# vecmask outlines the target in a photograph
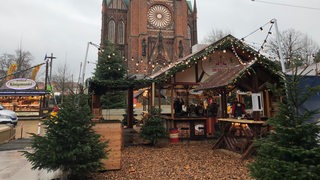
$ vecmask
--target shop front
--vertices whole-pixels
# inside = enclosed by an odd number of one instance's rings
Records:
[[[5,87],[0,90],[0,101],[3,107],[7,109],[15,111],[20,119],[27,118],[40,118],[49,112],[49,110],[44,102],[46,97],[51,93],[47,91],[42,89],[41,90],[37,88],[35,81],[28,79],[20,78],[18,79],[13,79],[7,82]]]

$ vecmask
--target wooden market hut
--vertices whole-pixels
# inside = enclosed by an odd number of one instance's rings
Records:
[[[220,40],[205,47],[185,57],[180,59],[176,62],[150,76],[154,81],[154,85],[151,89],[151,98],[154,104],[154,93],[164,89],[167,90],[167,94],[171,99],[171,113],[164,117],[166,120],[171,122],[167,124],[167,128],[178,128],[180,133],[179,136],[183,136],[184,130],[187,130],[188,137],[201,137],[206,136],[211,129],[213,123],[211,118],[207,118],[205,113],[191,117],[189,113],[182,115],[176,115],[174,108],[174,99],[180,96],[184,96],[184,102],[187,107],[194,104],[195,97],[190,101],[191,96],[197,96],[196,99],[200,100],[198,106],[205,100],[215,98],[219,103],[219,117],[227,117],[227,99],[231,92],[242,92],[260,94],[258,97],[261,103],[259,111],[253,111],[252,115],[255,120],[261,119],[261,116],[268,117],[272,116],[274,108],[272,94],[267,87],[267,83],[278,83],[280,77],[278,73],[279,66],[256,51],[240,40],[230,35],[228,35]],[[159,99],[159,108],[161,108],[161,104]]]
[[[89,85],[89,91],[91,95],[92,99],[91,100],[91,106],[93,118],[93,121],[98,121],[103,120],[102,113],[101,100],[101,96],[107,92],[118,91],[122,91],[127,92],[127,117],[128,127],[131,128],[133,127],[134,117],[133,109],[134,91],[151,85],[152,80],[148,79],[149,78],[143,79],[138,76],[140,75],[133,75],[129,77],[128,78],[116,80],[90,80]]]

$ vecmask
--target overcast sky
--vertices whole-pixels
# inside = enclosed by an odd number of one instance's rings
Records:
[[[35,65],[43,62],[45,54],[52,54],[57,58],[54,62],[54,73],[56,68],[66,63],[75,80],[79,77],[80,63],[84,61],[87,43],[92,42],[98,44],[100,43],[101,22],[101,6],[102,0],[0,0],[0,54],[6,53],[13,54],[15,50],[21,46],[24,51],[28,51],[35,57],[31,65]],[[319,22],[320,12],[320,0],[257,0],[254,2],[251,0],[197,0],[198,16],[198,38],[200,43],[209,32],[213,29],[218,29],[228,31],[237,38],[241,38],[246,36],[275,17],[278,23],[279,29],[281,31],[291,28],[306,34],[320,45],[320,26]],[[266,35],[267,31],[261,31],[248,38],[249,42],[261,43]],[[97,61],[97,49],[93,46],[89,46],[88,61]],[[90,76],[96,64],[87,64],[86,77]],[[273,3],[281,3],[291,5],[289,6],[270,4]]]

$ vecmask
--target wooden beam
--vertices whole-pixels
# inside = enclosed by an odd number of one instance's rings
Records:
[[[225,118],[228,117],[227,110],[227,97],[226,99],[227,93],[225,89],[223,89],[220,91],[221,97],[221,107],[222,113],[221,111],[221,116]]]
[[[265,102],[264,100],[265,104],[265,109],[267,117],[271,117],[271,110],[270,99],[270,95],[268,90],[263,91],[265,92]]]
[[[133,128],[133,121],[134,117],[133,112],[133,88],[129,88],[131,89],[128,89],[128,100],[127,115],[127,120],[128,128]]]
[[[174,85],[172,85],[171,88],[171,115],[172,121],[171,128],[174,128]]]
[[[160,111],[161,109],[161,89],[159,86],[158,91],[158,107]]]
[[[155,106],[155,82],[152,82],[151,91],[152,91],[151,94],[151,102],[152,100],[151,104],[153,109]]]

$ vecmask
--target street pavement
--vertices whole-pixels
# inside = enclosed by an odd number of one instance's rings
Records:
[[[19,120],[18,124],[16,127],[16,139],[4,144],[0,144],[0,180],[50,180],[57,179],[62,180],[64,179],[60,171],[50,172],[43,170],[31,170],[32,164],[23,156],[22,151],[31,151],[31,145],[32,141],[30,133],[34,133],[42,135],[45,133],[43,127],[40,120]]]
[[[13,150],[9,151],[0,151],[0,179],[3,180],[49,180],[58,179],[63,180],[61,172],[58,171],[54,172],[49,172],[45,170],[32,170],[31,168],[32,166],[22,154],[22,151],[16,150]]]

